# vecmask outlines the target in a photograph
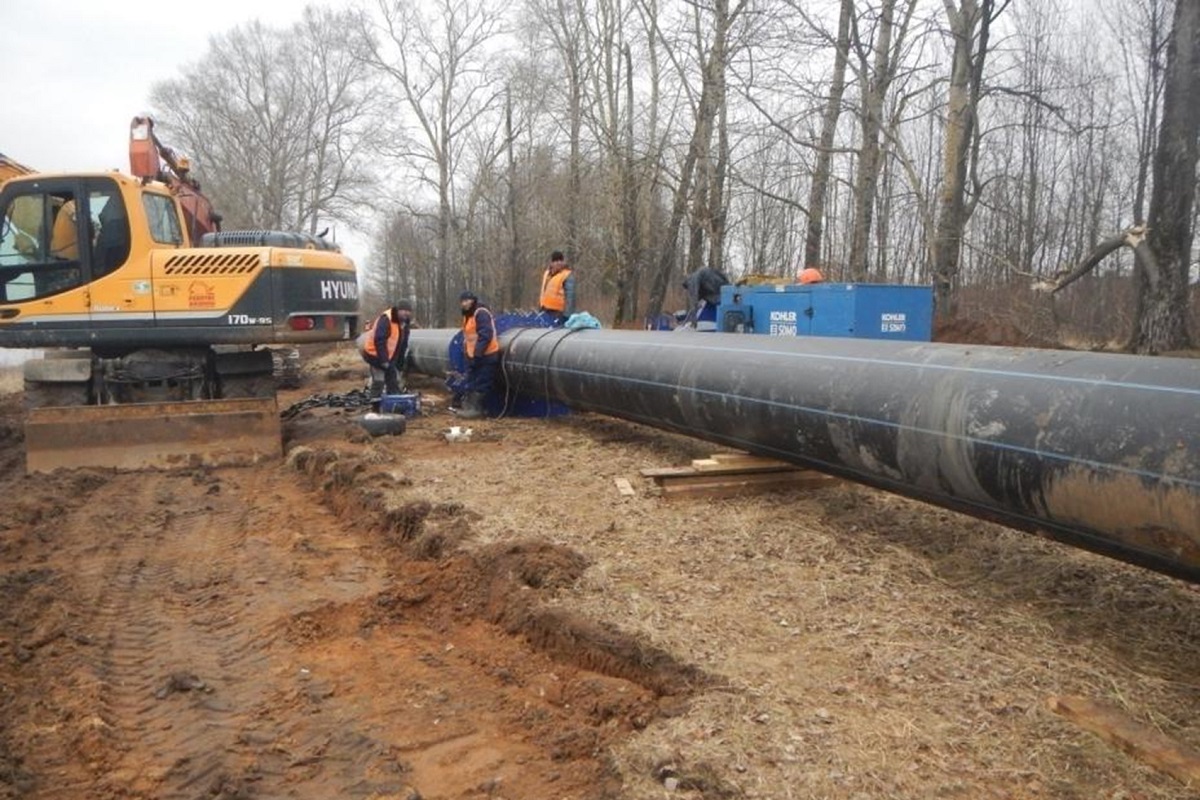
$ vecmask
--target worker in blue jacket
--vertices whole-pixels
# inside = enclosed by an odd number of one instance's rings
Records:
[[[492,312],[470,290],[460,293],[460,302],[463,319],[462,329],[464,353],[467,365],[465,380],[465,391],[462,408],[457,412],[458,416],[469,419],[483,417],[483,401],[491,390],[500,361],[500,344]]]
[[[721,288],[731,283],[730,279],[722,272],[708,267],[702,267],[687,277],[682,284],[688,295],[689,306],[687,315],[683,321],[682,326],[702,330],[716,330],[717,308],[720,302]]]
[[[381,388],[388,394],[399,394],[401,390],[399,375],[406,361],[410,334],[412,307],[407,301],[398,301],[379,315],[366,329],[360,339],[360,351],[364,360],[371,367],[371,397],[378,397]]]

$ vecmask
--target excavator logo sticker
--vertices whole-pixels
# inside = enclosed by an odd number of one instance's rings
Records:
[[[208,284],[199,281],[195,281],[190,284],[188,288],[188,304],[189,308],[215,308],[216,304],[215,288]]]
[[[358,287],[356,281],[344,280],[320,280],[320,292],[322,300],[339,299],[358,300]]]

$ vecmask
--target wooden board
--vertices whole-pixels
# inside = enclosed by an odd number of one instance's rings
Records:
[[[802,469],[796,465],[773,459],[749,457],[738,460],[726,460],[714,458],[708,459],[697,459],[692,462],[692,468],[699,472],[775,472]]]
[[[827,485],[835,479],[825,475],[809,471],[796,471],[784,473],[752,474],[740,476],[721,476],[717,478],[706,476],[695,476],[682,480],[676,479],[665,481],[661,484],[662,496],[671,499],[706,497],[731,497],[767,491],[773,491],[816,488]]]
[[[773,463],[774,464],[787,464],[788,462],[778,460],[765,457],[752,455],[748,453],[717,453],[710,456],[710,460],[723,464],[730,465]]]
[[[1200,789],[1200,751],[1181,744],[1157,730],[1133,719],[1119,709],[1101,702],[1078,696],[1050,697],[1048,701],[1050,709],[1140,761],[1168,774],[1192,788]]]
[[[643,476],[650,478],[661,488],[663,497],[727,497],[765,491],[820,487],[836,479],[783,461],[755,456],[745,453],[718,453],[707,459],[696,459],[687,467],[644,469],[640,471]]]
[[[690,466],[682,467],[654,468],[639,470],[642,476],[654,479],[689,476],[697,474],[716,475],[724,474],[735,475],[754,473],[789,472],[802,470],[802,468],[787,462],[743,454],[717,454],[710,458],[693,460]]]

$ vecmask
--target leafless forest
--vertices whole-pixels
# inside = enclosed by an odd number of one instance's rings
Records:
[[[427,323],[447,323],[456,293],[466,286],[511,309],[533,305],[541,266],[550,250],[563,249],[577,268],[583,305],[608,322],[627,326],[678,304],[681,276],[704,264],[741,274],[789,275],[807,263],[819,265],[831,280],[933,283],[940,317],[1002,322],[1032,338],[1083,345],[1126,344],[1143,353],[1187,349],[1200,291],[1193,241],[1197,135],[1200,123],[1200,3],[1165,0],[498,0],[380,0],[352,8],[310,6],[288,30],[247,23],[213,39],[206,57],[156,86],[151,103],[171,140],[192,155],[207,189],[225,213],[227,227],[371,229],[374,245],[365,272],[373,298],[410,297]]]

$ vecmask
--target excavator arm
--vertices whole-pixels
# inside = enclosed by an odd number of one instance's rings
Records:
[[[2,153],[0,153],[0,184],[11,178],[32,174],[36,171],[10,158]]]
[[[130,129],[130,166],[132,175],[145,181],[159,181],[167,185],[178,199],[186,219],[191,244],[197,243],[204,234],[220,232],[221,216],[215,212],[211,203],[201,192],[199,182],[190,175],[190,162],[188,158],[162,143],[154,132],[154,122],[149,116],[137,116],[132,119]]]

